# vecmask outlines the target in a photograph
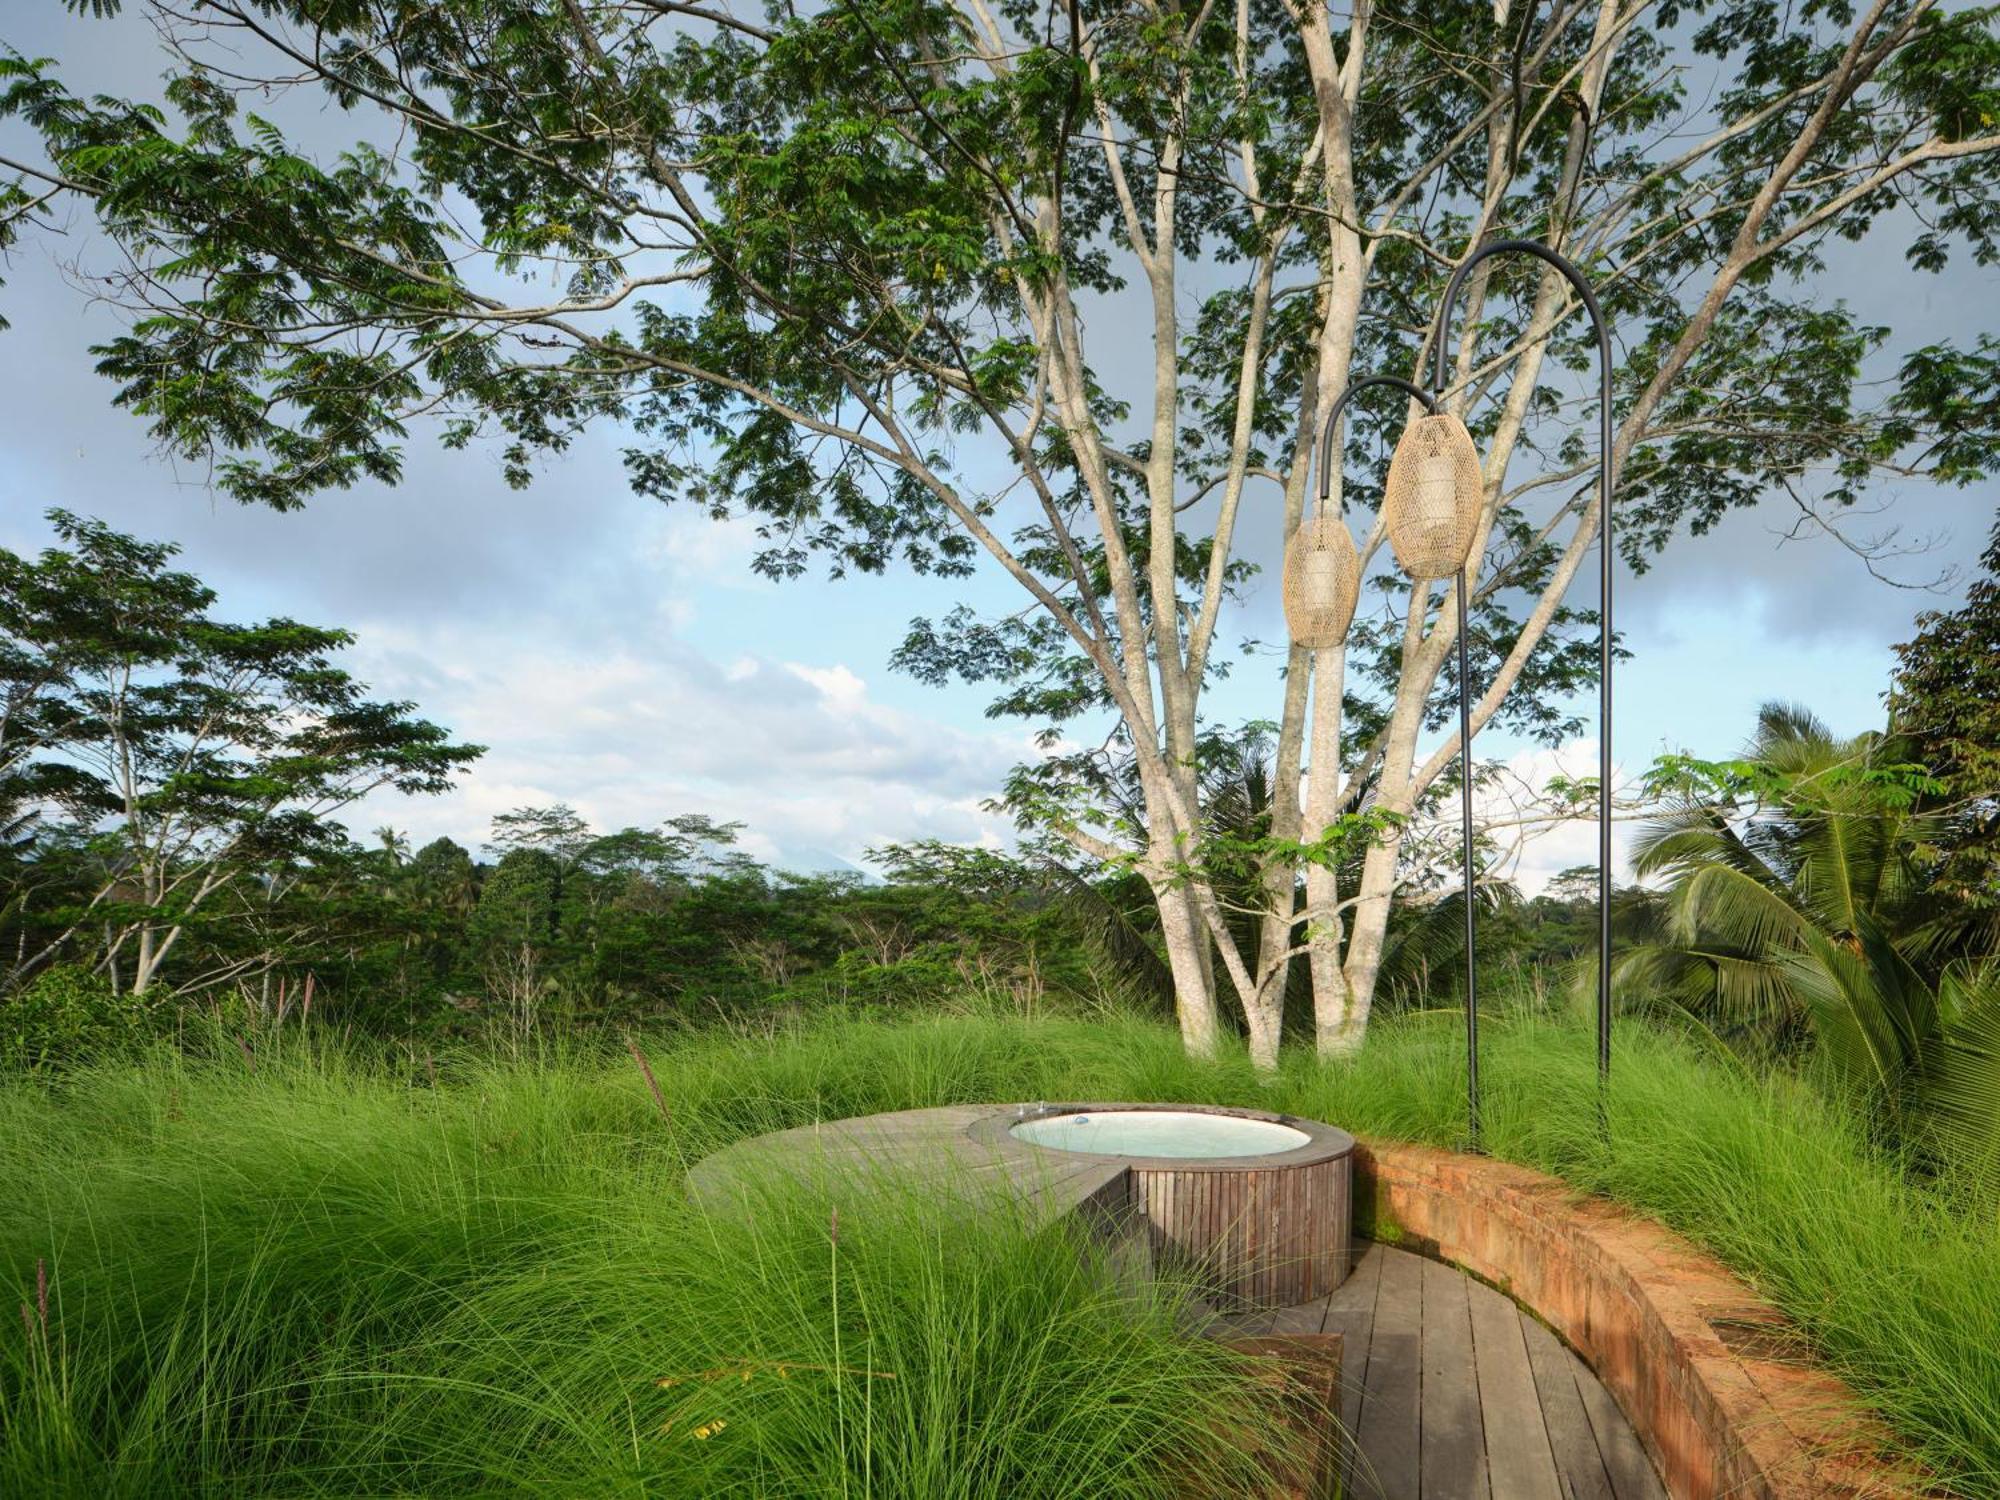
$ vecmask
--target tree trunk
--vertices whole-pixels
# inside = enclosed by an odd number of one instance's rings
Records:
[[[1335,871],[1323,864],[1310,864],[1305,872],[1308,962],[1311,974],[1316,1048],[1323,1056],[1331,1051],[1347,1015],[1349,993],[1340,963],[1340,929]],[[1312,732],[1308,761],[1309,787],[1305,826],[1311,837],[1321,837],[1337,815],[1340,780],[1339,750],[1345,653],[1345,645],[1314,652]]]
[[[1218,1023],[1209,965],[1205,962],[1208,937],[1185,887],[1161,883],[1154,886],[1169,963],[1174,982],[1176,1011],[1184,1046],[1190,1056],[1206,1059],[1217,1055]],[[1156,883],[1164,878],[1155,874]]]
[[[1400,829],[1390,827],[1367,851],[1354,904],[1342,977],[1344,988],[1342,1013],[1322,1051],[1328,1056],[1349,1056],[1358,1050],[1365,1038],[1395,884],[1401,837]],[[1429,585],[1419,585],[1411,596],[1402,650],[1402,669],[1388,726],[1375,806],[1384,813],[1406,817],[1413,807],[1412,772],[1423,707],[1436,674],[1436,665],[1422,650],[1422,630],[1430,595]]]

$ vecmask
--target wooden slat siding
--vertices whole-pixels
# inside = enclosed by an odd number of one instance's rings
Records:
[[[1174,1185],[1176,1197],[1186,1199],[1186,1207],[1181,1211],[1180,1222],[1174,1226],[1175,1238],[1184,1257],[1199,1266],[1205,1278],[1208,1270],[1201,1260],[1199,1248],[1207,1240],[1209,1201],[1206,1179],[1193,1177],[1181,1178],[1176,1174],[1162,1174],[1175,1176]]]
[[[1630,1423],[1625,1418],[1610,1393],[1571,1352],[1562,1351],[1570,1362],[1576,1385],[1617,1500],[1665,1500],[1665,1490]]]
[[[1178,1251],[1168,1236],[1173,1217],[1178,1211],[1171,1182],[1156,1182],[1152,1174],[1135,1171],[1131,1174],[1135,1204],[1147,1217],[1156,1247],[1156,1258],[1161,1264],[1179,1270],[1176,1258]]]
[[[1219,1238],[1225,1248],[1222,1261],[1225,1276],[1240,1289],[1238,1295],[1246,1300],[1256,1301],[1252,1288],[1258,1264],[1252,1249],[1251,1216],[1254,1171],[1230,1174],[1232,1179],[1219,1193],[1221,1216]]]
[[[1291,1174],[1283,1171],[1259,1171],[1256,1223],[1262,1247],[1262,1255],[1259,1265],[1260,1299],[1267,1301],[1278,1301],[1291,1267],[1297,1260],[1297,1233],[1291,1208]]]
[[[1366,1383],[1357,1428],[1359,1458],[1354,1479],[1357,1496],[1379,1496],[1383,1500],[1419,1500],[1419,1459],[1422,1451],[1421,1399],[1422,1259],[1394,1253],[1383,1258],[1370,1338]]]
[[[1267,1300],[1278,1300],[1290,1267],[1298,1261],[1298,1228],[1291,1210],[1289,1173],[1277,1171],[1261,1172],[1260,1208],[1259,1223],[1266,1251],[1263,1297]]]
[[[1240,1178],[1225,1184],[1217,1174],[1208,1174],[1206,1189],[1205,1236],[1203,1248],[1217,1283],[1233,1295],[1240,1273],[1232,1274],[1232,1269],[1243,1263],[1231,1256],[1229,1242],[1233,1214],[1228,1212],[1229,1201],[1240,1187]]]
[[[1343,1152],[1282,1166],[1246,1162],[1201,1170],[1153,1160],[1102,1158],[1069,1162],[1061,1154],[1018,1145],[1005,1133],[1010,1112],[989,1106],[955,1106],[812,1124],[736,1143],[698,1163],[688,1174],[688,1190],[699,1202],[752,1207],[761,1184],[780,1176],[820,1181],[858,1209],[858,1194],[917,1178],[964,1190],[967,1203],[1008,1195],[1029,1206],[1033,1223],[1080,1212],[1116,1232],[1115,1193],[1104,1174],[1124,1175],[1132,1208],[1149,1219],[1147,1241],[1157,1261],[1203,1272],[1221,1311],[1253,1302],[1279,1306],[1315,1300],[1338,1286],[1348,1268],[1353,1164],[1345,1136],[1325,1129],[1315,1150]]]
[[[1244,1303],[1293,1304],[1324,1296],[1343,1280],[1349,1263],[1351,1169],[1346,1157],[1302,1166],[1236,1171],[1179,1170],[1157,1167],[1133,1168],[1134,1201],[1157,1227],[1156,1244],[1211,1278],[1210,1287],[1224,1309]]]
[[[1311,1226],[1297,1211],[1289,1183],[1275,1185],[1272,1211],[1275,1231],[1280,1247],[1281,1265],[1288,1268],[1308,1262],[1311,1239]],[[1272,1293],[1275,1297],[1283,1288],[1283,1277],[1274,1277]],[[1326,1288],[1315,1288],[1323,1292]]]
[[[1510,1299],[1479,1283],[1467,1280],[1465,1284],[1468,1299],[1477,1381],[1491,1490],[1497,1500],[1564,1500],[1522,1331],[1522,1313]]]
[[[1230,1282],[1247,1286],[1257,1265],[1250,1249],[1249,1221],[1250,1194],[1254,1173],[1229,1173],[1230,1181],[1218,1184],[1218,1242],[1223,1246],[1222,1273]]]
[[[1269,1197],[1275,1186],[1270,1172],[1252,1171],[1244,1176],[1245,1203],[1242,1218],[1244,1263],[1251,1269],[1249,1296],[1255,1301],[1269,1301],[1277,1250],[1267,1224]]]
[[[1242,1173],[1241,1256],[1234,1263],[1248,1268],[1244,1295],[1252,1302],[1267,1302],[1274,1247],[1266,1230],[1265,1218],[1270,1174],[1261,1170]]]
[[[1231,1296],[1231,1286],[1221,1278],[1222,1254],[1217,1245],[1219,1234],[1218,1222],[1217,1179],[1211,1174],[1203,1174],[1198,1190],[1200,1209],[1195,1225],[1189,1236],[1191,1249],[1203,1266],[1204,1272],[1226,1297]]]
[[[1322,1298],[1330,1289],[1315,1276],[1312,1250],[1319,1232],[1313,1220],[1314,1194],[1322,1177],[1314,1173],[1308,1180],[1295,1182],[1288,1173],[1275,1215],[1280,1226],[1282,1248],[1279,1275],[1274,1279],[1273,1296],[1282,1295],[1287,1285],[1300,1285],[1309,1299]]]
[[[1180,1178],[1173,1174],[1161,1174],[1172,1180],[1176,1199],[1185,1199],[1185,1206],[1179,1210],[1173,1229],[1177,1246],[1184,1259],[1197,1258],[1196,1247],[1203,1242],[1207,1232],[1206,1223],[1208,1204],[1205,1179],[1192,1177]]]
[[[1291,1268],[1303,1261],[1308,1227],[1295,1211],[1289,1174],[1271,1173],[1267,1205],[1268,1226],[1273,1250],[1267,1295],[1274,1301],[1280,1297]]]
[[[1346,1278],[1348,1209],[1346,1201],[1352,1190],[1352,1166],[1343,1160],[1334,1169],[1317,1173],[1309,1191],[1310,1211],[1305,1220],[1309,1227],[1299,1246],[1299,1260],[1309,1266],[1314,1291],[1328,1297],[1338,1290]]]
[[[1574,1356],[1561,1345],[1553,1333],[1524,1313],[1519,1320],[1553,1457],[1564,1486],[1565,1500],[1615,1500],[1610,1477],[1603,1464],[1596,1437],[1585,1409],[1573,1368]]]
[[[1300,1275],[1301,1264],[1294,1225],[1303,1216],[1297,1171],[1279,1169],[1258,1172],[1264,1182],[1257,1207],[1256,1220],[1262,1240],[1257,1279],[1260,1298],[1284,1304],[1309,1301],[1315,1293],[1302,1287]]]
[[[1485,1448],[1467,1293],[1468,1277],[1441,1262],[1424,1260],[1422,1268],[1421,1500],[1488,1500]]]
[[[1295,1229],[1284,1251],[1285,1268],[1284,1288],[1296,1290],[1301,1301],[1315,1299],[1332,1290],[1317,1273],[1313,1249],[1315,1244],[1331,1231],[1332,1226],[1322,1222],[1323,1205],[1320,1190],[1324,1175],[1308,1168],[1289,1174],[1286,1186],[1287,1219]]]

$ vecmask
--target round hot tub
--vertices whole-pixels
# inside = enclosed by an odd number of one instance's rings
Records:
[[[1251,1110],[1120,1103],[1017,1106],[974,1124],[971,1133],[988,1141],[1041,1152],[1072,1154],[1127,1166],[1128,1209],[1142,1218],[1156,1262],[1194,1274],[1210,1300],[1226,1308],[1286,1306],[1327,1295],[1345,1279],[1349,1268],[1353,1137],[1323,1123]]]

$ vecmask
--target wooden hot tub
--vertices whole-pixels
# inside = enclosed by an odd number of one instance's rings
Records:
[[[1322,1297],[1340,1285],[1349,1270],[1353,1137],[1326,1124],[1261,1111],[1144,1103],[1066,1103],[999,1110],[970,1124],[967,1135],[990,1145],[1122,1165],[1126,1170],[1126,1207],[1143,1221],[1154,1259],[1164,1267],[1193,1272],[1209,1298],[1222,1308],[1289,1306]]]

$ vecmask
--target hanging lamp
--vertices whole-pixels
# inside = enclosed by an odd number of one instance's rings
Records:
[[[1415,580],[1451,578],[1466,564],[1483,503],[1483,482],[1477,450],[1462,419],[1450,413],[1424,415],[1407,426],[1396,447],[1387,476],[1383,504],[1384,527],[1400,569]]]
[[[1292,642],[1305,649],[1318,650],[1337,646],[1344,640],[1357,607],[1359,577],[1359,557],[1343,517],[1320,509],[1297,528],[1286,547],[1282,577],[1282,602]]]

